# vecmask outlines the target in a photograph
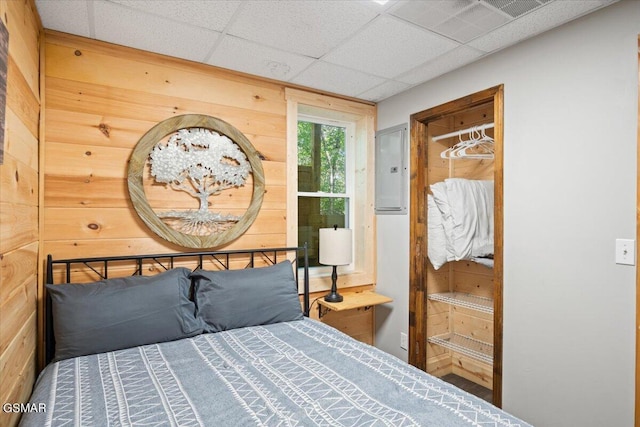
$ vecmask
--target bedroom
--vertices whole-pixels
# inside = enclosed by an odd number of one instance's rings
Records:
[[[635,238],[636,145],[637,137],[637,37],[640,32],[638,3],[624,0],[577,21],[541,35],[377,105],[377,130],[407,122],[410,114],[498,84],[505,84],[505,138],[513,141],[505,149],[505,290],[504,407],[536,425],[631,425],[633,421],[634,367],[635,268],[616,265],[613,260],[613,243],[616,238]],[[9,150],[2,168],[2,335],[2,396],[10,401],[24,401],[34,380],[35,306],[36,263],[40,241],[48,241],[48,233],[67,231],[43,228],[38,222],[39,197],[57,197],[55,189],[38,188],[38,98],[37,43],[32,34],[12,30],[19,52],[10,51],[9,78],[16,79],[15,66],[21,70],[18,79],[9,81],[7,120]],[[377,263],[377,289],[397,301],[407,300],[406,289],[395,284],[408,282],[408,217],[377,217],[378,260],[393,258],[394,262]],[[407,307],[395,303],[390,313],[378,309],[377,346],[406,359],[406,354],[399,347],[399,331],[406,331]],[[2,6],[13,22],[25,22],[22,8]],[[86,234],[113,233],[118,230],[87,230]]]

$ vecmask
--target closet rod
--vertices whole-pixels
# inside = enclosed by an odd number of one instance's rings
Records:
[[[486,124],[475,126],[465,129],[453,132],[438,136],[433,137],[432,140],[434,142],[444,139],[462,135],[474,130],[481,131],[487,129],[493,128],[495,123],[486,123]]]

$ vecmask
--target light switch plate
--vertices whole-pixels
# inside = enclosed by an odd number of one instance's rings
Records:
[[[635,265],[635,240],[631,239],[616,239],[616,248],[615,250],[616,264],[631,265]]]
[[[401,349],[407,350],[408,348],[408,337],[406,333],[401,332],[400,337],[400,345]]]

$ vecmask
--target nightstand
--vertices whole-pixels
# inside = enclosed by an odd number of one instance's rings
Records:
[[[357,340],[371,345],[375,345],[375,317],[373,308],[378,305],[390,302],[393,299],[369,290],[358,292],[349,292],[348,290],[341,294],[343,297],[343,301],[338,303],[327,302],[321,297],[317,299],[318,305],[318,317],[322,322],[332,326]]]
[[[392,298],[379,294],[373,291],[365,291],[361,292],[343,293],[343,301],[338,303],[325,301],[322,297],[318,299],[318,315],[321,319],[328,311],[340,311],[363,308],[367,310],[374,306],[390,302],[393,302]]]

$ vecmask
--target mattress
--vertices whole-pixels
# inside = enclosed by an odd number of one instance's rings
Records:
[[[424,372],[374,347],[359,342],[323,323],[307,318],[300,320],[199,335],[191,338],[68,359],[48,365],[38,378],[30,403],[46,404],[46,411],[25,413],[21,421],[22,426],[356,426],[525,426],[529,425],[494,406]]]

